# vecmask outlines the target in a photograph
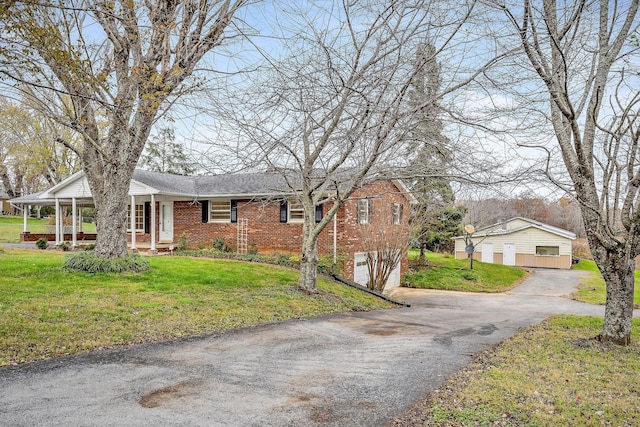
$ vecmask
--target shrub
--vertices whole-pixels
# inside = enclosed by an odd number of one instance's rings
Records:
[[[92,273],[104,272],[107,273],[133,272],[140,272],[148,270],[150,267],[148,260],[139,254],[131,254],[124,257],[116,258],[105,258],[97,256],[93,251],[84,251],[69,255],[65,258],[64,265],[67,268],[79,271],[84,271]]]
[[[230,252],[231,249],[224,239],[225,238],[219,237],[218,238],[214,240],[212,245],[214,249],[215,249],[220,252]]]
[[[256,244],[255,243],[251,243],[253,244],[250,244],[248,250],[248,254],[253,255],[257,255],[258,253],[258,248]]]
[[[83,247],[84,250],[86,251],[90,251],[94,250],[95,246],[95,245],[96,244],[93,243],[89,244]]]
[[[190,245],[189,242],[188,234],[184,231],[179,238],[177,244],[177,249],[181,251],[188,250]]]
[[[67,242],[67,241],[60,244],[60,249],[62,249],[64,251],[70,251],[71,247],[71,246],[70,242]]]
[[[37,240],[35,244],[37,248],[43,250],[47,249],[48,245],[48,241],[44,238],[41,238]]]

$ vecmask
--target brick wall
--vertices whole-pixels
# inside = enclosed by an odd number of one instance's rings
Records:
[[[390,181],[380,181],[357,190],[337,213],[337,239],[338,255],[343,261],[345,277],[353,278],[353,262],[355,253],[373,249],[363,243],[382,232],[387,236],[394,236],[407,241],[409,208],[407,200]],[[302,242],[302,223],[280,223],[280,203],[276,201],[252,200],[237,200],[237,218],[248,218],[248,246],[255,245],[260,253],[271,253],[276,252],[299,255]],[[222,238],[235,250],[236,246],[238,223],[222,222],[202,223],[202,204],[185,201],[175,201],[174,206],[174,244],[185,233],[190,246],[197,248],[211,247],[215,239]],[[371,224],[357,224],[357,198],[371,198],[373,205],[373,217]],[[320,234],[318,248],[320,256],[333,254],[333,241],[334,225],[331,221]],[[401,225],[392,225],[391,210],[392,202],[404,205]],[[407,268],[406,247],[404,247],[401,269],[401,275],[405,274]],[[137,242],[149,242],[149,235],[136,235]],[[332,205],[328,202],[323,209],[325,213]]]
[[[401,258],[401,277],[404,277],[408,267],[407,255],[409,206],[406,197],[400,193],[396,186],[389,181],[379,181],[373,184],[368,185],[355,192],[342,208],[340,218],[347,224],[340,239],[345,255],[344,270],[347,277],[353,278],[354,264],[354,253],[372,250],[376,247],[376,237],[384,235],[387,240],[397,239],[405,243],[402,248],[403,254]],[[367,224],[359,224],[357,220],[357,202],[358,198],[371,198],[373,205],[372,223]],[[394,202],[403,205],[403,211],[400,225],[392,224],[391,206]]]
[[[302,222],[296,222],[280,223],[280,202],[255,200],[237,200],[237,219],[248,218],[248,244],[257,246],[259,252],[276,253],[299,254],[302,243]],[[238,223],[222,222],[202,223],[202,205],[188,202],[174,202],[174,241],[178,240],[182,234],[186,233],[189,243],[194,247],[211,247],[213,242],[219,238],[223,238],[235,251],[237,238]],[[333,224],[331,223],[321,234],[319,241],[319,249],[323,254],[333,249]]]

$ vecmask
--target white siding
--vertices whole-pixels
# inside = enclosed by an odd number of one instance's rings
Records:
[[[80,179],[78,179],[71,183],[58,190],[53,196],[60,198],[69,198],[73,197],[82,198],[88,198],[92,197],[92,196],[87,179],[84,176]]]
[[[523,254],[536,254],[536,246],[559,246],[559,255],[571,255],[571,240],[536,228],[531,227],[527,229],[512,233],[505,234],[486,237],[481,243],[492,243],[494,253],[502,253],[504,243],[514,243],[516,246],[516,253]],[[465,250],[464,238],[455,240],[455,248],[456,252]],[[483,237],[475,237],[472,239],[476,248],[476,253],[482,253],[482,244],[478,245],[481,241]]]
[[[52,196],[60,198],[69,198],[73,197],[80,198],[91,198],[92,196],[87,179],[83,175],[82,179],[78,179],[60,189],[54,194]],[[135,181],[131,181],[128,194],[136,196],[154,194],[158,192],[156,190],[143,184],[139,183]]]

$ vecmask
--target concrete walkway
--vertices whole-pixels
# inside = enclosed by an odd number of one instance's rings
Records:
[[[371,426],[384,425],[471,360],[473,355],[498,343],[522,327],[542,320],[554,313],[603,315],[604,307],[587,305],[558,296],[567,294],[578,282],[581,271],[538,270],[521,286],[505,294],[489,295],[398,288],[392,295],[412,303],[412,307],[363,313],[353,313],[280,323],[217,336],[167,343],[143,345],[0,369],[0,425],[17,426]]]

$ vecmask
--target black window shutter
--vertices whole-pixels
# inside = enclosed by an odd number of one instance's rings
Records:
[[[371,199],[367,199],[368,205],[368,223],[373,223],[373,199],[369,198]]]
[[[323,205],[316,205],[315,208],[315,222],[317,223],[321,222],[323,215]]]
[[[280,203],[280,222],[282,223],[286,223],[287,221],[287,202],[286,200],[282,200]]]
[[[145,202],[144,205],[144,233],[149,235],[150,231],[150,222],[151,210],[151,206],[150,202]]]
[[[359,224],[361,223],[361,219],[360,208],[361,199],[357,199],[356,202],[356,220],[357,224]]]
[[[403,217],[403,212],[404,204],[400,204],[399,207],[399,221],[401,225]]]
[[[231,209],[230,216],[230,220],[232,223],[236,223],[237,221],[237,200],[231,200],[230,205]]]
[[[206,223],[209,222],[209,204],[208,200],[203,200],[202,202],[201,200],[202,212],[202,223]]]

